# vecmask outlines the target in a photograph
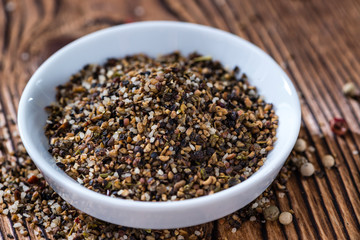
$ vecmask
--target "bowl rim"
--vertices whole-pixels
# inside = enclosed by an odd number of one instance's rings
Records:
[[[62,185],[72,191],[79,192],[90,199],[96,198],[106,204],[116,205],[120,207],[132,207],[140,209],[147,209],[147,211],[156,211],[161,207],[164,211],[176,208],[200,207],[205,204],[210,204],[229,197],[236,195],[237,192],[250,187],[260,181],[265,181],[272,171],[268,167],[280,168],[283,163],[288,156],[297,138],[300,129],[301,117],[301,111],[299,99],[296,93],[296,90],[288,76],[275,61],[264,51],[252,43],[245,40],[238,36],[222,30],[207,26],[191,23],[172,21],[144,21],[140,22],[128,23],[99,30],[81,37],[63,47],[50,56],[47,60],[43,62],[31,77],[26,86],[21,96],[18,111],[18,127],[22,141],[28,153],[37,166],[41,165],[41,171],[46,175],[50,175],[62,180]],[[179,201],[161,201],[156,202],[138,201],[111,197],[91,190],[83,186],[69,177],[67,178],[63,176],[55,169],[56,165],[51,165],[47,158],[40,153],[35,146],[36,140],[32,138],[26,127],[26,122],[25,109],[29,99],[30,99],[32,90],[35,86],[36,78],[55,60],[61,57],[62,53],[69,50],[82,42],[106,33],[114,32],[128,28],[132,28],[153,27],[154,26],[166,26],[196,29],[210,31],[221,35],[225,38],[231,38],[251,48],[269,61],[273,62],[275,66],[281,70],[281,76],[287,83],[291,92],[295,93],[292,98],[297,106],[296,121],[290,125],[294,126],[287,132],[294,137],[285,146],[281,146],[285,149],[276,156],[272,156],[274,159],[271,166],[263,166],[246,180],[232,187],[213,194]]]

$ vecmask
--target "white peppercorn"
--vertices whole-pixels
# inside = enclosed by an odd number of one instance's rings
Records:
[[[293,217],[291,213],[289,212],[282,212],[279,216],[279,222],[284,225],[287,225],[291,223],[293,219]]]
[[[345,96],[352,97],[356,96],[358,93],[358,91],[354,83],[353,82],[349,82],[345,84],[344,84],[342,88],[342,91]]]
[[[308,162],[305,163],[301,165],[303,166],[300,167],[300,171],[303,176],[308,177],[313,175],[315,171],[315,169],[312,163]]]
[[[333,156],[331,155],[326,155],[322,157],[322,163],[324,166],[325,167],[330,168],[334,166],[335,162],[335,160]]]
[[[304,152],[306,150],[307,146],[307,144],[305,140],[301,138],[299,138],[296,142],[294,148],[295,151],[298,152]]]

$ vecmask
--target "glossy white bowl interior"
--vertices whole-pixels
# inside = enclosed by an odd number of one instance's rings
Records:
[[[22,140],[29,154],[53,189],[63,198],[77,208],[97,218],[113,223],[131,227],[161,229],[183,227],[204,223],[220,218],[241,208],[250,202],[263,192],[276,176],[290,152],[297,138],[300,126],[300,107],[297,94],[291,82],[287,76],[274,60],[256,46],[236,36],[223,31],[208,27],[187,23],[159,21],[160,22],[141,22],[112,27],[90,34],[71,43],[57,52],[41,65],[31,78],[26,87],[21,98],[18,114],[18,124]],[[256,86],[267,102],[273,103],[279,119],[279,127],[277,131],[278,140],[263,167],[247,180],[231,188],[212,195],[188,200],[173,202],[142,202],[112,198],[89,190],[77,183],[56,166],[52,157],[48,152],[48,141],[44,135],[44,127],[47,115],[43,108],[54,101],[55,87],[67,81],[71,75],[77,72],[87,63],[104,63],[108,57],[122,57],[129,54],[144,53],[154,57],[160,54],[169,53],[178,49],[185,55],[195,51],[221,61],[224,65],[232,68],[236,65],[240,67],[241,71],[248,75],[251,83]]]

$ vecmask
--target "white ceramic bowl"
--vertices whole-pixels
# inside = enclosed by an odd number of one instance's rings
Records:
[[[90,34],[71,43],[58,51],[42,64],[30,79],[21,97],[18,114],[18,124],[22,140],[29,154],[48,182],[59,195],[75,207],[97,218],[113,223],[131,227],[160,229],[184,227],[199,224],[217,219],[229,214],[243,207],[263,192],[275,178],[292,149],[297,138],[300,126],[300,106],[297,94],[290,80],[276,62],[256,46],[236,36],[223,31],[208,27],[187,23],[158,21],[133,23],[109,28]],[[260,94],[264,96],[266,101],[274,104],[276,113],[279,117],[278,139],[265,164],[247,180],[229,189],[207,196],[182,201],[170,202],[142,202],[112,198],[87,189],[72,179],[56,166],[55,162],[48,151],[48,141],[44,134],[44,127],[47,115],[43,108],[55,100],[55,87],[67,81],[71,75],[77,72],[87,63],[104,63],[108,57],[122,57],[128,54],[143,53],[153,56],[169,53],[178,49],[185,55],[195,51],[221,61],[224,65],[232,68],[236,65],[240,67],[241,71],[247,74],[251,83],[258,87]]]

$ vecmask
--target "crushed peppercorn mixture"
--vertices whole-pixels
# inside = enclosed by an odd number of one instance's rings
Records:
[[[19,142],[16,153],[8,153],[7,149],[4,150],[5,155],[0,157],[0,214],[8,216],[12,221],[12,225],[21,236],[29,236],[29,230],[33,231],[34,235],[38,238],[45,239],[46,233],[50,234],[55,239],[133,239],[145,239],[149,240],[160,239],[182,240],[187,239],[210,239],[212,232],[212,224],[205,224],[187,228],[166,230],[134,229],[107,223],[90,216],[76,209],[60,197],[57,193],[52,190],[28,155],[23,145]],[[265,192],[246,207],[218,221],[222,223],[228,222],[235,230],[241,226],[242,222],[253,218],[257,221],[262,219],[260,213],[263,207],[270,205],[269,199],[273,199],[274,192],[268,188]],[[285,176],[281,173],[278,177],[282,181]],[[286,164],[281,172],[289,167]],[[2,145],[2,140],[0,137],[0,150]],[[256,204],[256,211],[251,210]],[[13,235],[7,236],[10,238],[15,238]]]
[[[205,239],[210,239],[211,235],[212,225],[206,224],[187,228],[166,230],[134,229],[107,223],[90,216],[76,209],[60,197],[47,183],[26,152],[24,147],[20,141],[17,147],[17,151],[10,153],[2,143],[2,139],[0,136],[0,216],[8,216],[11,221],[12,226],[20,236],[36,237],[38,239],[48,239],[49,234],[51,239],[60,239],[77,240],[84,239],[88,240],[103,239],[135,240],[140,239],[153,240],[158,239],[181,240],[190,239],[194,240]],[[8,239],[17,239],[17,235],[7,234]]]
[[[153,59],[143,54],[133,55],[118,59],[109,59],[105,65],[87,65],[78,73],[72,76],[69,82],[57,87],[56,102],[46,108],[49,113],[45,133],[49,140],[50,146],[49,151],[55,158],[58,166],[70,176],[89,189],[111,196],[134,200],[149,201],[181,200],[211,194],[235,185],[245,180],[264,164],[268,152],[273,149],[278,119],[271,105],[264,102],[257,92],[254,86],[249,85],[246,75],[237,78],[239,67],[231,71],[224,68],[219,61],[214,61],[209,57],[193,53],[187,57],[176,52]]]
[[[74,208],[55,193],[45,181],[42,175],[33,163],[27,154],[23,145],[19,142],[16,153],[9,153],[4,145],[4,156],[0,156],[0,214],[11,217],[13,227],[23,236],[29,236],[28,227],[35,230],[34,233],[37,237],[43,236],[45,240],[45,233],[51,234],[54,239],[157,239],[170,239],[174,240],[189,239],[210,239],[212,231],[212,224],[206,224],[187,228],[167,230],[154,230],[136,229],[119,226],[107,223],[96,219]],[[263,215],[265,210],[270,206],[278,203],[274,194],[279,194],[279,198],[283,198],[287,190],[286,185],[288,180],[294,171],[299,168],[294,163],[298,163],[299,159],[302,155],[293,151],[290,157],[281,170],[277,178],[268,189],[252,202],[245,207],[219,220],[218,223],[231,226],[234,233],[240,228],[242,223],[249,220],[263,223],[267,221]],[[2,149],[2,140],[0,137],[0,149]],[[289,212],[293,213],[292,209]]]

